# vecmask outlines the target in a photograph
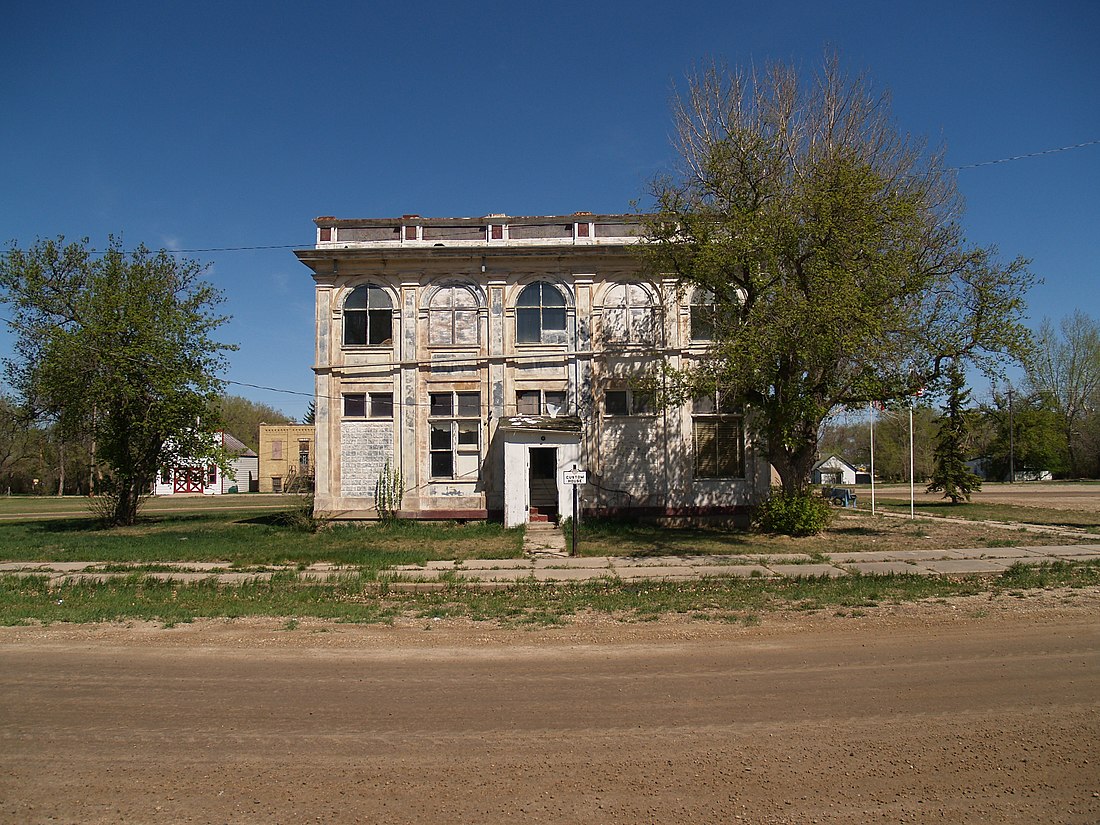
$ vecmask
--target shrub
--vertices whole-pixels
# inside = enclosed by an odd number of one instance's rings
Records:
[[[400,468],[392,467],[388,459],[376,482],[374,501],[380,520],[385,521],[396,521],[401,506],[404,493],[404,482]]]
[[[822,497],[808,492],[788,494],[777,487],[772,489],[770,497],[756,507],[753,517],[753,526],[760,531],[796,536],[807,536],[819,533],[831,522],[833,513],[830,503]]]

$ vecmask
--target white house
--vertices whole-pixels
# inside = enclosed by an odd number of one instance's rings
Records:
[[[257,454],[232,435],[219,431],[213,435],[233,457],[231,474],[224,474],[216,464],[198,460],[191,461],[183,460],[162,468],[153,485],[153,495],[195,494],[216,495],[232,492],[249,492],[253,483],[259,476],[259,460]]]
[[[316,219],[316,246],[294,253],[311,271],[316,287],[316,510],[337,518],[374,518],[374,484],[387,463],[401,472],[405,492],[400,513],[407,518],[500,518],[509,526],[525,523],[532,515],[570,516],[573,490],[561,474],[574,468],[588,473],[581,495],[584,512],[682,516],[741,513],[769,489],[770,467],[746,435],[742,411],[713,394],[674,408],[660,408],[631,381],[643,370],[663,362],[684,367],[706,357],[713,305],[705,292],[683,292],[674,278],[644,278],[631,246],[639,241],[633,216],[576,213],[568,216],[514,217],[499,214],[470,218]]]
[[[811,482],[815,484],[836,485],[853,485],[857,483],[857,468],[841,458],[833,454],[813,465],[811,472]]]

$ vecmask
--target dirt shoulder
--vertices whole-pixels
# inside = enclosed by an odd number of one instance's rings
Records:
[[[161,622],[140,621],[0,627],[0,647],[29,645],[40,646],[98,645],[125,648],[200,648],[252,650],[417,650],[447,647],[551,647],[564,644],[617,645],[736,638],[754,639],[799,632],[826,632],[860,627],[870,632],[875,629],[912,630],[954,626],[964,622],[980,622],[986,626],[1023,621],[1040,623],[1100,617],[1100,587],[1020,591],[1016,594],[989,594],[931,599],[848,610],[831,608],[818,610],[784,610],[761,613],[759,624],[749,625],[703,620],[699,614],[662,613],[658,619],[640,621],[635,618],[591,612],[573,613],[565,626],[522,629],[456,617],[432,618],[396,617],[392,625],[361,625],[304,617],[290,623],[284,618],[200,619],[167,627]]]
[[[966,598],[874,608],[843,617],[823,611],[768,614],[754,627],[670,617],[633,624],[585,615],[567,627],[522,631],[453,620],[406,620],[388,628],[305,621],[291,631],[270,620],[205,621],[165,628],[148,624],[0,628],[0,823],[318,822],[775,823],[931,822],[1093,823],[1100,820],[1100,588]]]

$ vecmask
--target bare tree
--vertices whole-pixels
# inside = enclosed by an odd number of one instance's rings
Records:
[[[1070,475],[1081,478],[1084,468],[1082,450],[1083,426],[1087,418],[1097,412],[1097,404],[1100,399],[1100,325],[1085,313],[1077,309],[1073,314],[1062,319],[1057,332],[1049,319],[1043,321],[1033,352],[1025,363],[1027,380],[1030,391],[1038,395],[1058,416],[1066,446]]]

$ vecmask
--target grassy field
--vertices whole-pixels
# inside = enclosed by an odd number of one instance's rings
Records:
[[[721,527],[667,527],[628,521],[589,519],[578,527],[578,556],[625,556],[743,554],[778,555],[800,553],[816,558],[827,557],[829,553],[888,549],[895,550],[966,549],[993,547],[1054,545],[1068,543],[1064,535],[1023,530],[1015,526],[1010,527],[955,520],[901,519],[873,516],[869,512],[838,509],[830,526],[819,535],[799,538]],[[1073,542],[1100,541],[1099,534],[1095,539],[1083,537]],[[1058,517],[1052,516],[1049,524],[1058,524]],[[567,542],[572,534],[566,530]]]
[[[1056,509],[1045,507],[981,501],[961,502],[956,505],[942,501],[917,500],[913,507],[915,512],[923,515],[974,520],[990,520],[1010,523],[1022,523],[1080,529],[1100,534],[1100,513],[1080,510]],[[891,512],[907,514],[910,510],[910,500],[891,496],[876,499],[876,506]],[[860,509],[869,509],[869,501],[860,503]]]
[[[157,515],[165,513],[190,513],[212,511],[237,511],[276,510],[293,507],[302,501],[299,497],[291,495],[267,494],[233,494],[213,496],[166,496],[147,499],[142,508],[142,515]],[[82,496],[0,496],[0,518],[24,519],[72,516],[79,518],[93,515],[90,499]]]
[[[998,577],[947,578],[900,575],[765,581],[746,579],[711,579],[674,583],[663,582],[625,583],[606,581],[558,585],[522,583],[503,589],[486,590],[454,584],[444,589],[426,592],[399,592],[364,575],[349,575],[335,581],[318,582],[294,573],[277,574],[272,580],[225,587],[210,581],[191,583],[164,582],[139,575],[102,584],[78,583],[50,584],[47,578],[0,576],[0,624],[153,620],[168,626],[201,618],[286,617],[289,630],[303,617],[358,623],[392,624],[398,616],[426,620],[459,617],[511,626],[562,625],[578,614],[593,612],[624,621],[651,621],[665,614],[681,614],[700,621],[756,623],[764,613],[779,610],[829,610],[840,616],[859,616],[866,608],[923,599],[940,599],[984,593],[1021,595],[1034,588],[1099,586],[1100,561],[1081,565],[1055,564],[1042,567],[1014,566]]]
[[[265,565],[328,562],[374,570],[398,564],[419,564],[438,559],[487,558],[514,558],[522,554],[522,531],[485,523],[437,524],[422,522],[400,522],[390,525],[339,525],[317,532],[307,532],[286,525],[285,510],[228,510],[223,508],[147,515],[131,528],[99,529],[91,516],[43,519],[0,521],[0,559],[12,561],[91,561],[148,564],[171,561],[218,562],[234,568],[252,568]]]
[[[81,499],[0,499],[0,560],[105,562],[131,566],[134,574],[104,583],[52,582],[46,577],[0,576],[0,623],[150,619],[170,624],[206,617],[281,616],[386,624],[398,616],[434,618],[458,616],[507,624],[556,624],[585,610],[634,621],[675,613],[716,621],[755,621],[762,612],[779,609],[831,609],[850,612],[878,603],[1053,586],[1094,586],[1100,584],[1100,564],[1056,565],[1041,569],[1018,567],[1001,576],[957,579],[898,576],[789,581],[729,580],[636,584],[606,581],[572,585],[519,584],[498,590],[481,590],[454,583],[437,592],[399,593],[376,574],[389,566],[443,560],[520,557],[523,530],[506,530],[498,524],[448,524],[405,522],[386,525],[332,525],[315,533],[294,528],[292,517],[303,503],[294,497],[230,496],[219,498],[158,500],[134,527],[100,530]],[[819,536],[796,539],[722,527],[674,528],[619,521],[589,520],[580,525],[580,554],[625,556],[804,553],[818,560],[838,551],[973,548],[1067,543],[1066,537],[955,519],[904,519],[840,510],[832,526]],[[229,585],[214,582],[166,583],[141,575],[166,562],[216,562],[237,570],[328,562],[349,566],[349,573],[331,581],[316,581],[298,572],[279,572],[269,581]],[[1073,513],[1031,506],[1040,511],[1023,520],[1041,524],[1094,526]],[[1009,514],[1015,522],[1017,504],[975,503],[973,519]]]

